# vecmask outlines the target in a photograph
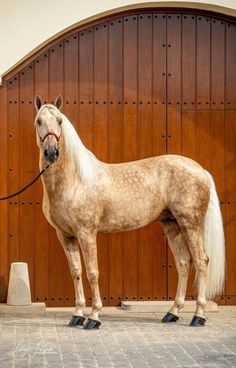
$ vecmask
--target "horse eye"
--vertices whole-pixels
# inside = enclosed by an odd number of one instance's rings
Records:
[[[36,121],[36,122],[39,126],[42,125],[42,119],[38,118]]]
[[[62,123],[62,119],[60,117],[58,120],[58,124],[61,125]]]

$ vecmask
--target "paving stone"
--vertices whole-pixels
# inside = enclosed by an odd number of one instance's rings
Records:
[[[176,324],[160,324],[161,314],[156,313],[133,313],[112,308],[102,314],[102,325],[100,329],[95,331],[86,331],[81,328],[70,329],[66,326],[71,314],[57,311],[48,313],[44,316],[31,315],[30,317],[25,315],[0,315],[0,368],[38,368],[56,367],[85,368],[110,368],[114,367],[135,368],[224,368],[236,367],[236,307],[228,309],[219,307],[219,313],[207,315],[207,325],[203,328],[192,328],[187,325],[193,316],[185,314]]]

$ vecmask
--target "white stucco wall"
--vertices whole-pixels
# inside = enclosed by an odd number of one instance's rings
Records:
[[[92,18],[100,16],[107,12],[111,13],[128,8],[164,6],[178,6],[212,10],[236,16],[236,0],[213,0],[209,1],[201,0],[196,0],[192,2],[186,0],[180,1],[158,1],[152,2],[143,0],[140,4],[134,0],[41,0],[0,0],[0,77],[5,74],[23,59],[40,47],[57,34],[62,33],[65,29],[70,28],[74,25],[86,22]]]

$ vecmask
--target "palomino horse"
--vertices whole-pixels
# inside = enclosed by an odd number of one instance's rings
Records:
[[[221,293],[224,285],[225,261],[224,237],[220,207],[214,183],[211,175],[193,160],[178,155],[166,155],[120,164],[109,164],[99,161],[82,143],[73,126],[65,115],[60,112],[62,105],[62,99],[59,95],[54,104],[43,104],[38,96],[34,99],[37,112],[35,121],[37,141],[40,151],[40,169],[50,163],[49,168],[42,177],[44,193],[43,200],[43,212],[50,224],[56,229],[57,235],[66,253],[75,287],[76,309],[68,326],[84,325],[85,329],[97,328],[101,323],[98,317],[102,307],[98,283],[98,269],[96,236],[98,232],[117,232],[140,228],[157,219],[161,221],[175,259],[178,275],[178,286],[174,304],[161,322],[174,322],[179,318],[178,313],[184,304],[190,260],[192,258],[196,269],[197,297],[197,307],[191,323],[192,326],[203,326],[205,322],[204,313],[206,299]],[[86,323],[83,314],[85,303],[81,274],[80,248],[83,255],[88,279],[92,290],[92,312]]]

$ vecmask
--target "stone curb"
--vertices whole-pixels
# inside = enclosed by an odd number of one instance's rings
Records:
[[[173,304],[173,301],[169,302],[170,301],[122,301],[121,306],[123,310],[137,312],[151,312],[155,313],[162,312],[164,313],[169,311]],[[194,312],[196,308],[196,301],[186,301],[184,307],[181,311],[181,313],[184,312],[189,312],[194,313]],[[210,300],[207,304],[205,311],[208,312],[218,312],[218,306],[215,302],[211,301]]]
[[[29,305],[18,306],[14,306],[8,305],[4,303],[0,303],[0,314],[45,314],[46,312],[46,307],[45,303],[32,303]]]

